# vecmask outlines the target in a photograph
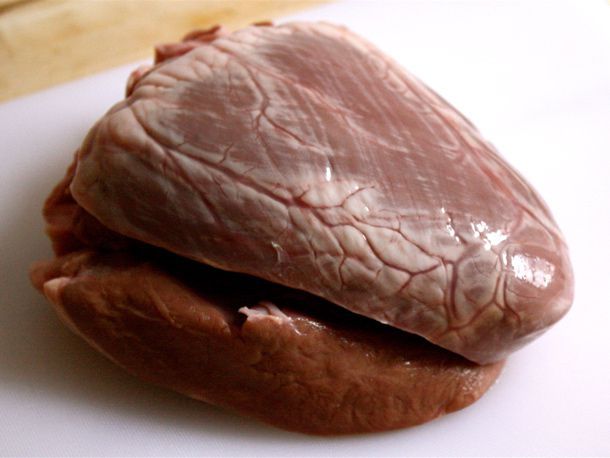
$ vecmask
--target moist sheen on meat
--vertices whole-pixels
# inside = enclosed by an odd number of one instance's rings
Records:
[[[504,161],[469,121],[422,83],[366,41],[343,28],[323,23],[292,23],[276,26],[253,26],[230,34],[221,29],[191,35],[181,44],[159,48],[157,65],[133,74],[127,98],[113,107],[89,134],[78,155],[78,165],[70,191],[81,206],[115,232],[225,270],[249,274],[314,294],[362,315],[421,336],[434,343],[479,363],[498,361],[547,329],[569,309],[573,293],[572,273],[565,242],[545,204],[528,183]]]

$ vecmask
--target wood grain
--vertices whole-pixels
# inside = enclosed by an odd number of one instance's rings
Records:
[[[154,44],[179,39],[188,31],[221,23],[233,28],[264,20],[268,20],[322,3],[318,0],[184,0],[177,1],[157,0],[0,0],[0,101],[25,94],[115,66],[151,56]]]

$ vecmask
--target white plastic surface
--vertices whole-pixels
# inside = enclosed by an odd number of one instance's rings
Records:
[[[500,380],[484,398],[469,408],[420,427],[391,433],[337,438],[318,438],[285,432],[140,382],[113,366],[60,324],[47,303],[30,285],[26,273],[31,262],[51,255],[40,212],[42,202],[69,162],[72,153],[92,124],[121,96],[130,65],[0,105],[0,413],[0,455],[124,455],[273,456],[606,455],[610,454],[610,177],[610,6],[602,0],[517,2],[489,1],[425,1],[340,3],[318,8],[293,17],[341,22],[373,41],[466,114],[516,167],[532,182],[549,204],[570,245],[576,280],[576,298],[572,311],[553,330],[511,357]]]

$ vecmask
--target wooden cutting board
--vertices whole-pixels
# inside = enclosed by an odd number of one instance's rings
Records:
[[[151,56],[154,44],[176,40],[192,29],[212,26],[221,23],[234,29],[258,21],[268,20],[322,3],[322,0],[83,0],[0,0],[0,101],[25,94],[122,64]]]

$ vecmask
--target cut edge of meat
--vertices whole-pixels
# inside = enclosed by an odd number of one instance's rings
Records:
[[[234,410],[284,429],[322,435],[348,434],[381,431],[417,425],[470,405],[488,390],[500,374],[504,362],[481,366],[433,345],[423,339],[339,309],[324,318],[324,309],[292,308],[276,298],[272,301],[256,301],[250,305],[231,307],[220,298],[208,298],[172,273],[176,266],[166,267],[155,260],[125,252],[104,253],[81,250],[36,265],[32,271],[32,280],[52,304],[61,321],[98,351],[129,372],[149,382],[183,393],[190,397]],[[221,276],[242,276],[204,267],[208,272]],[[202,276],[198,279],[218,283],[218,278]],[[181,259],[174,259],[177,264],[195,264]],[[161,259],[175,255],[163,253]],[[228,285],[240,284],[229,280]]]

